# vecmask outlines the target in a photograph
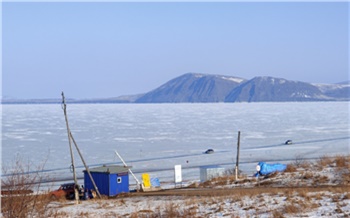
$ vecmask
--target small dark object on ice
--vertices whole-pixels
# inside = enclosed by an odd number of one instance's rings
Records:
[[[214,153],[214,150],[213,149],[209,149],[205,151],[205,154],[210,154]]]
[[[293,144],[292,140],[287,140],[285,143],[285,145],[288,145]]]

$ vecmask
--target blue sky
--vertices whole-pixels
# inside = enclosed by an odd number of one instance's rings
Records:
[[[319,83],[335,83],[349,80],[349,2],[332,3],[328,2],[310,3],[300,2],[244,3],[236,2],[216,3],[212,2],[200,3],[179,2],[169,3],[124,3],[120,2],[98,3],[67,2],[63,3],[33,3],[7,2],[2,4],[2,96],[14,98],[60,98],[61,91],[65,92],[67,97],[78,98],[116,97],[122,95],[145,93],[182,74],[192,72],[211,74],[230,75],[250,79],[256,76],[270,76],[300,81]]]

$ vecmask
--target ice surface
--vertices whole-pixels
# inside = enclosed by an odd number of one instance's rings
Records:
[[[350,154],[349,102],[287,102],[285,103],[250,103],[184,104],[68,104],[67,109],[70,129],[88,165],[93,166],[104,164],[122,164],[113,151],[117,150],[127,163],[133,166],[133,170],[139,178],[141,173],[148,172],[153,177],[158,177],[161,182],[174,180],[173,165],[182,164],[183,180],[199,180],[199,167],[205,165],[220,165],[230,169],[235,165],[237,148],[237,132],[241,130],[240,169],[249,174],[253,174],[257,162],[264,161],[269,163],[294,161],[296,157],[312,159],[325,155],[342,154]],[[71,163],[66,125],[61,105],[2,105],[2,164],[10,164],[16,154],[36,165],[46,162],[45,169],[58,179],[72,178],[70,168]],[[75,154],[78,176],[82,176],[83,165],[76,151]],[[213,154],[202,154],[209,148],[215,149]],[[288,138],[294,141],[292,145],[283,145]]]

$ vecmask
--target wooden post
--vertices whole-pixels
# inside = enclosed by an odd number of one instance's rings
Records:
[[[240,131],[238,131],[238,135],[237,146],[237,155],[236,160],[235,173],[235,177],[236,181],[238,179],[239,163],[239,159],[240,143]]]
[[[74,157],[72,149],[71,140],[70,132],[67,115],[66,111],[66,107],[64,94],[62,91],[62,109],[64,110],[64,114],[65,118],[67,131],[68,135],[69,146],[70,150],[72,168],[73,172],[73,177],[75,185],[74,184],[75,202],[77,205],[79,202],[79,198],[78,185],[75,168],[74,163]]]
[[[74,144],[83,163],[93,185],[99,198],[101,199],[101,196],[97,186],[96,185],[94,180],[87,165],[86,164],[82,155],[79,148],[78,148],[77,144],[74,139],[72,134],[70,131],[70,136],[73,141]]]

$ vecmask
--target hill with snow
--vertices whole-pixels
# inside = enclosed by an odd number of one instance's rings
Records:
[[[229,76],[212,75],[208,75],[196,73],[188,73],[181,76],[171,80],[158,88],[154,90],[147,93],[141,97],[136,100],[136,103],[162,103],[169,102],[173,103],[182,102],[223,102],[225,98],[230,91],[235,88],[241,83],[245,81],[245,79]]]
[[[187,73],[179,76],[148,92],[134,95],[127,95],[111,98],[87,99],[67,99],[67,103],[196,103],[235,102],[278,102],[301,101],[350,101],[350,82],[348,81],[335,84],[316,84],[271,77],[255,77],[249,80],[242,78],[231,76],[194,73]],[[56,103],[61,103],[61,99],[6,99],[2,99],[2,104],[33,104],[37,103],[42,104]]]
[[[333,99],[323,93],[318,87],[308,83],[288,80],[279,78],[267,77],[256,77],[252,79],[241,84],[230,92],[225,99],[226,102],[260,102],[264,101],[267,102],[274,101],[272,102],[287,101],[310,101],[329,100]]]
[[[135,103],[152,103],[207,102],[277,102],[300,101],[329,101],[350,100],[350,87],[349,82],[334,84],[313,84],[304,82],[287,80],[288,79],[269,77],[255,77],[249,80],[237,77],[216,75],[210,75],[195,73],[188,73],[173,79],[168,82],[136,99]]]

